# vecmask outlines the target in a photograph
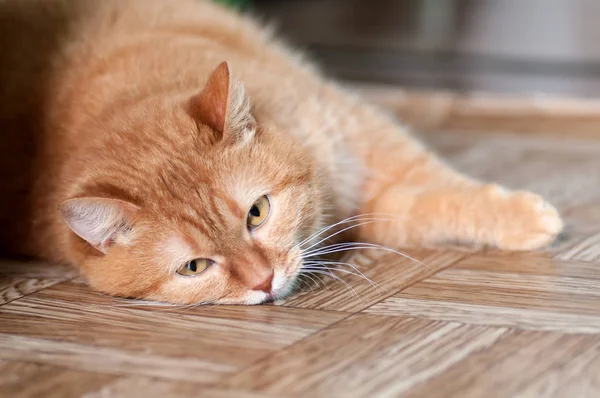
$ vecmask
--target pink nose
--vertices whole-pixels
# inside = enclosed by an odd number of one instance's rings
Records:
[[[266,293],[271,293],[272,287],[273,273],[270,273],[269,276],[260,283],[255,286],[254,286],[252,290],[261,291],[265,292]]]

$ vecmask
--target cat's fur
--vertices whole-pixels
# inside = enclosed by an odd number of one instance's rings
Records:
[[[309,64],[273,39],[269,33],[250,20],[209,2],[186,0],[4,0],[0,4],[2,158],[0,162],[2,182],[0,246],[3,253],[77,265],[93,288],[110,294],[180,303],[258,303],[288,293],[303,263],[300,242],[326,224],[357,214],[394,215],[395,221],[368,223],[355,229],[357,239],[393,247],[432,246],[456,241],[511,250],[531,250],[550,243],[563,226],[555,209],[533,193],[511,192],[494,185],[483,185],[450,169],[412,138],[396,121],[320,76]],[[272,210],[265,224],[251,232],[246,227],[246,216],[255,199],[270,194]],[[203,273],[193,277],[176,274],[178,267],[195,258],[210,258],[216,262]]]

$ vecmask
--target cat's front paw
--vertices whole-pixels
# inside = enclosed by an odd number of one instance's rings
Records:
[[[496,220],[495,237],[496,246],[503,250],[518,251],[535,250],[552,243],[563,228],[563,223],[557,210],[540,196],[530,192],[519,191],[515,192],[509,192],[497,187],[489,187],[492,195],[496,196],[495,201]]]

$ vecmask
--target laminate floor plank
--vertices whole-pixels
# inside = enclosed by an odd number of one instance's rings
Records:
[[[40,262],[26,262],[14,260],[0,260],[0,306],[27,295],[64,281],[73,277],[77,274],[71,267],[56,265],[52,265]]]
[[[438,120],[438,130],[421,135],[425,142],[460,170],[481,179],[497,181],[515,189],[530,189],[543,195],[558,207],[566,221],[565,231],[551,247],[534,253],[507,253],[494,250],[406,250],[410,258],[377,250],[358,251],[345,258],[376,286],[360,276],[338,272],[337,279],[316,279],[288,300],[264,306],[199,306],[177,307],[113,298],[94,292],[69,268],[38,263],[0,261],[0,396],[165,397],[206,397],[435,396],[454,397],[503,396],[600,397],[600,139],[600,135],[589,130],[594,121],[586,116],[583,125],[574,124],[574,134],[554,130],[544,133],[544,123],[529,134],[514,134],[507,124],[493,122],[495,113],[520,120],[513,102],[501,110],[503,103],[453,103],[457,98],[446,98],[461,119]],[[555,107],[565,127],[581,103]],[[428,113],[415,116],[433,118],[434,103],[426,105]],[[459,126],[468,126],[468,117],[477,122],[460,133]]]
[[[68,369],[55,366],[24,362],[0,361],[0,396],[4,397],[25,398],[71,398],[80,397],[86,393],[94,390],[116,379],[114,376]]]
[[[403,317],[391,317],[357,314],[259,362],[223,382],[222,387],[242,389],[268,395],[285,396],[312,396],[317,397],[334,396],[355,397],[378,396],[396,396],[476,352],[494,344],[512,331],[505,328],[494,328]]]
[[[209,387],[198,384],[182,381],[176,381],[136,376],[122,377],[112,382],[107,383],[94,391],[90,391],[85,394],[84,398],[96,398],[119,397],[128,398],[132,397],[155,398],[194,398],[198,397],[209,398],[254,398],[269,397],[263,394],[252,393],[244,390]]]
[[[441,272],[369,308],[365,312],[382,315],[411,316],[486,325],[503,326],[528,329],[560,331],[564,333],[600,333],[600,269],[597,265],[583,266],[579,263],[567,263],[550,259],[544,261],[540,259],[512,261],[507,257],[499,258],[474,256],[458,263],[455,267]]]
[[[123,301],[92,292],[85,285],[70,282],[61,284],[0,307],[0,358],[15,360],[22,359],[50,364],[59,362],[61,366],[112,374],[131,374],[180,380],[209,382],[214,381],[337,321],[348,315],[341,312],[316,311],[272,306],[210,306],[183,308],[144,305],[140,303]]]
[[[406,391],[405,397],[420,397],[433,396],[443,390],[443,397],[472,398],[485,396],[490,397],[525,396],[596,397],[600,392],[600,340],[598,336],[580,335],[565,335],[558,333],[548,333],[525,331],[514,331],[503,340],[470,356],[427,381]]]
[[[363,277],[338,272],[337,276],[345,282],[329,278],[322,278],[314,284],[314,289],[306,289],[301,293],[285,301],[284,306],[298,308],[308,308],[318,310],[329,310],[351,312],[357,312],[385,299],[393,293],[424,279],[443,269],[451,266],[464,257],[466,253],[447,251],[410,251],[406,251],[410,258],[395,254],[375,255],[371,253],[362,253],[343,260],[357,267],[364,276],[373,282],[368,281]]]

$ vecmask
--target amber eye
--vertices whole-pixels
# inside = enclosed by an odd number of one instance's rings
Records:
[[[214,263],[214,260],[199,258],[188,262],[179,268],[177,271],[178,274],[186,276],[193,276],[197,275],[201,273]]]
[[[268,217],[270,212],[270,202],[269,197],[265,195],[260,198],[253,204],[248,213],[247,220],[247,225],[249,229],[254,229],[258,227],[263,224]]]

